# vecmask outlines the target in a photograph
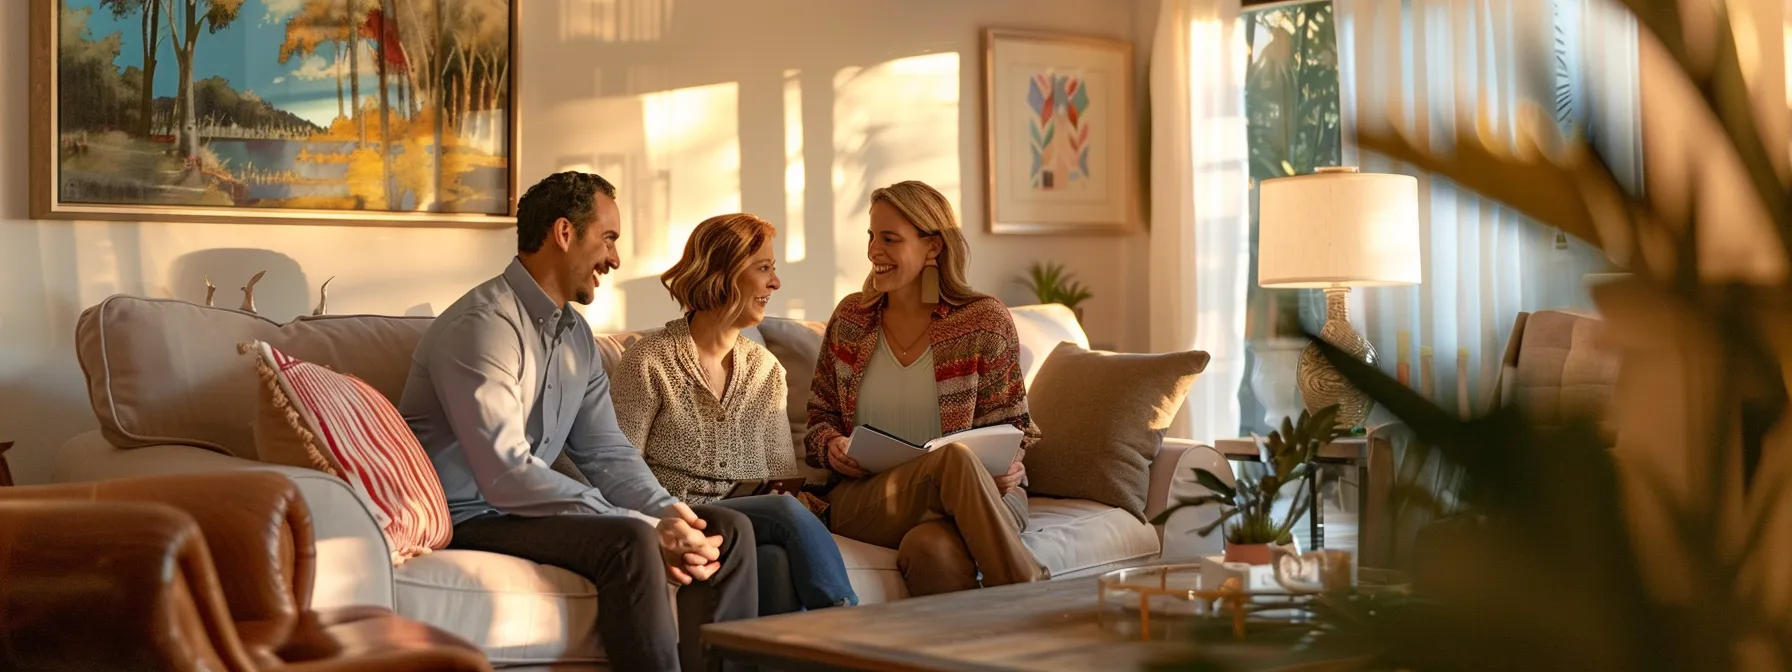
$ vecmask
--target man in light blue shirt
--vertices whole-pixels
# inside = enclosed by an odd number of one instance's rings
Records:
[[[563,171],[531,187],[518,203],[518,254],[503,274],[472,289],[436,319],[417,346],[399,409],[429,455],[445,492],[455,528],[451,547],[512,555],[578,572],[597,586],[599,635],[614,667],[620,670],[674,670],[703,668],[697,628],[701,623],[755,617],[757,606],[755,543],[750,523],[742,514],[715,506],[688,507],[661,486],[618,426],[605,373],[589,326],[569,302],[590,303],[602,276],[620,265],[616,250],[621,224],[613,186],[596,175]],[[563,450],[592,487],[549,468]],[[685,586],[678,591],[678,628],[664,587],[667,580]]]

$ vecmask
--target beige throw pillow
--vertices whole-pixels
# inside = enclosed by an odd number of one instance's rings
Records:
[[[1040,369],[1027,395],[1031,415],[1043,435],[1024,457],[1031,495],[1087,499],[1119,508],[1143,521],[1151,464],[1163,436],[1195,380],[1211,358],[1203,351],[1156,354],[1123,354],[1088,350],[1066,341],[1053,350]]]

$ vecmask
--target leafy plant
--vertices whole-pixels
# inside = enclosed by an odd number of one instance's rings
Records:
[[[1250,55],[1246,69],[1246,103],[1251,177],[1256,180],[1306,174],[1321,166],[1337,165],[1341,154],[1339,77],[1332,2],[1314,2],[1249,12],[1244,39]]]
[[[1648,192],[1627,191],[1585,137],[1561,138],[1535,104],[1520,122],[1517,144],[1481,136],[1472,122],[1445,153],[1434,138],[1407,138],[1389,126],[1370,123],[1356,129],[1360,147],[1435,173],[1595,245],[1635,275],[1594,292],[1613,334],[1625,341],[1617,398],[1636,407],[1615,407],[1619,442],[1611,449],[1590,418],[1540,425],[1509,407],[1466,421],[1428,401],[1387,374],[1314,339],[1328,361],[1475,486],[1452,493],[1473,514],[1420,533],[1411,595],[1356,592],[1318,597],[1312,620],[1276,637],[1284,657],[1255,665],[1285,669],[1305,660],[1347,661],[1329,669],[1466,670],[1792,670],[1792,621],[1784,605],[1788,587],[1785,499],[1792,477],[1783,466],[1789,444],[1779,428],[1790,411],[1785,361],[1792,360],[1792,284],[1784,270],[1792,260],[1792,191],[1784,177],[1784,141],[1764,139],[1744,73],[1749,65],[1733,31],[1729,4],[1688,0],[1622,0],[1666,62],[1643,71],[1645,86],[1689,92],[1661,102],[1686,119],[1674,132],[1696,134],[1697,151],[1660,153],[1671,161],[1651,163]],[[1700,253],[1721,236],[1748,236],[1741,253]],[[1189,670],[1227,667],[1204,650],[1174,667]],[[1746,216],[1706,207],[1714,199],[1749,201]],[[1717,183],[1703,178],[1718,169],[1744,178]],[[1650,463],[1651,451],[1668,451],[1670,462]]]
[[[1034,262],[1029,267],[1028,276],[1015,278],[1016,283],[1027,286],[1040,304],[1058,303],[1074,310],[1082,302],[1092,297],[1092,293],[1079,281],[1074,280],[1074,274],[1067,272],[1063,265],[1055,262]]]
[[[1244,37],[1248,54],[1244,86],[1249,174],[1254,185],[1269,179],[1313,173],[1319,167],[1339,165],[1342,158],[1339,68],[1333,2],[1323,0],[1243,11]],[[1247,292],[1247,338],[1300,336],[1303,316],[1315,325],[1323,321],[1323,299],[1318,290],[1260,288],[1251,282]],[[1256,277],[1258,238],[1252,233],[1247,277]]]
[[[1287,543],[1293,526],[1313,505],[1310,486],[1319,468],[1316,462],[1319,449],[1348,432],[1335,426],[1338,405],[1330,405],[1311,415],[1303,409],[1297,421],[1284,418],[1282,427],[1259,440],[1260,449],[1268,456],[1268,474],[1239,478],[1236,487],[1228,485],[1214,473],[1196,467],[1194,471],[1198,483],[1209,490],[1211,494],[1178,502],[1153,519],[1153,524],[1163,525],[1172,514],[1184,507],[1221,504],[1221,515],[1216,521],[1195,531],[1203,537],[1236,518],[1226,529],[1226,540],[1232,544],[1264,544]],[[1279,522],[1272,512],[1280,492],[1289,485],[1297,485],[1287,516]]]

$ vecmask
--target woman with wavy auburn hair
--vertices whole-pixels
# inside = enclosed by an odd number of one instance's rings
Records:
[[[740,511],[751,520],[759,546],[761,615],[858,603],[837,546],[823,523],[795,496],[780,494],[724,499],[737,482],[799,476],[788,426],[786,371],[768,350],[740,334],[763,321],[769,297],[780,287],[771,242],[776,232],[768,222],[749,214],[730,214],[705,219],[691,234],[681,258],[660,280],[686,313],[627,349],[613,380],[617,420],[622,430],[643,453],[649,468],[672,495],[692,504],[710,503]]]
[[[1047,574],[1019,539],[1028,519],[1023,451],[1040,437],[1027,411],[1017,332],[1007,308],[997,299],[974,291],[966,280],[969,249],[951,205],[941,193],[924,183],[909,180],[872,192],[867,256],[874,267],[862,290],[841,301],[828,323],[813,383],[806,451],[807,462],[835,473],[828,496],[831,529],[835,534],[899,550],[899,566],[912,595],[923,595],[977,587],[979,571],[984,586],[1033,581]],[[1007,423],[1023,431],[1022,449],[1005,474],[992,476],[963,444],[951,444],[881,473],[868,473],[846,452],[855,427],[867,424],[919,445],[949,433]]]

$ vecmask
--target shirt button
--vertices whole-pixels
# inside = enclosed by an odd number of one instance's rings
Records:
[[[546,384],[547,389],[553,389],[554,385],[551,383]]]
[[[546,321],[542,318],[538,318],[535,320],[536,324],[540,325],[544,323]]]

